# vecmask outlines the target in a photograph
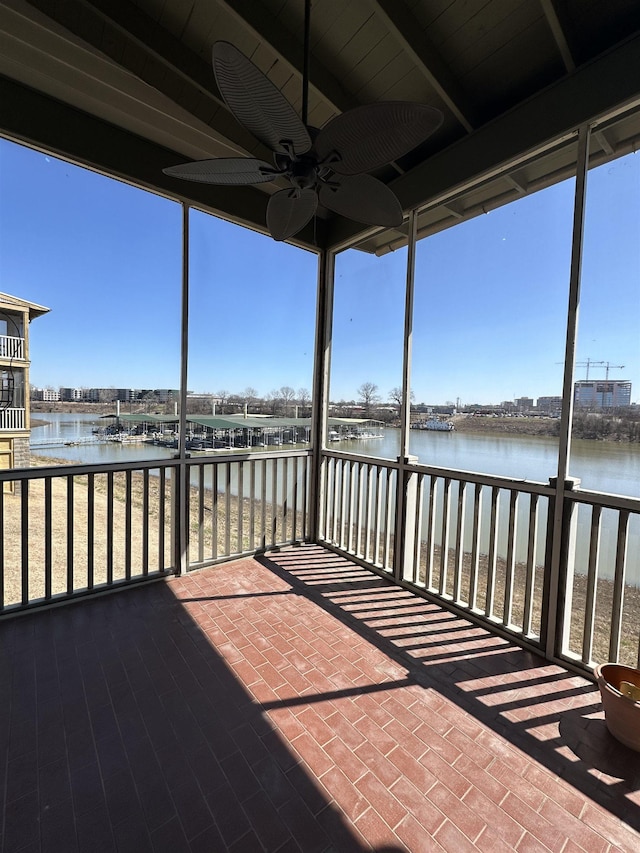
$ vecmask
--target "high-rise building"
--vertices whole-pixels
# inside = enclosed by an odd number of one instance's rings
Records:
[[[604,379],[606,380],[579,380],[574,383],[574,407],[581,408],[604,409],[631,406],[631,395],[632,385],[631,381]]]

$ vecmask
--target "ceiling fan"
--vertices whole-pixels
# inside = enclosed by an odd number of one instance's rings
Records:
[[[269,199],[266,215],[267,226],[274,240],[285,240],[300,231],[316,213],[319,204],[338,214],[368,225],[394,227],[402,224],[403,214],[398,198],[385,184],[368,173],[405,155],[435,131],[443,120],[442,112],[432,107],[414,102],[391,101],[359,106],[333,118],[320,130],[307,125],[310,1],[305,0],[305,25],[302,118],[275,86],[243,53],[226,41],[215,42],[212,50],[215,79],[226,105],[237,120],[273,152],[273,165],[251,157],[209,159],[165,168],[163,173],[177,178],[218,185],[251,185],[283,178],[289,181],[290,187],[274,193]]]

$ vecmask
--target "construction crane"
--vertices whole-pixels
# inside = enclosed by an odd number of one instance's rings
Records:
[[[589,380],[589,371],[591,366],[596,365],[605,366],[605,380],[608,380],[610,369],[624,369],[625,365],[614,365],[607,361],[596,361],[588,358],[582,362],[576,362],[575,367],[586,367],[586,372],[585,381]]]

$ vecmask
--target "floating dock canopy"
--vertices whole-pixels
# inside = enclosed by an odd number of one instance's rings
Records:
[[[144,423],[159,426],[178,422],[178,417],[174,415],[166,415],[142,413],[134,414],[120,414],[112,413],[101,417],[119,419],[122,423],[136,424],[140,424]]]
[[[311,426],[311,418],[295,418],[263,416],[226,415],[228,416],[190,416],[186,418],[187,423],[213,430],[260,429],[278,429],[307,428]],[[159,427],[170,424],[178,424],[179,418],[175,415],[167,415],[138,413],[136,414],[113,414],[102,417],[118,418],[122,423],[135,424],[146,424]],[[383,427],[382,421],[365,418],[347,418],[329,417],[328,426],[360,427],[367,426]]]

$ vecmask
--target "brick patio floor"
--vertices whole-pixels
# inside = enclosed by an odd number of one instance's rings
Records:
[[[640,850],[640,755],[620,746],[607,732],[594,686],[316,546],[303,546],[9,621],[0,624],[0,801],[3,805],[1,849],[7,853],[88,853],[166,851],[170,853],[364,851],[517,851],[598,852]]]

